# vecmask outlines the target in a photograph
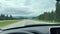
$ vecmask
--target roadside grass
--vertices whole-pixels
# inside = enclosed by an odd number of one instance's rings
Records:
[[[60,22],[53,21],[43,20],[38,20],[41,21],[51,23],[60,24]]]
[[[51,21],[45,20],[33,19],[33,20],[37,21],[48,22],[53,22]]]
[[[1,27],[11,24],[15,23],[22,20],[3,20],[5,21],[0,21],[0,27]]]
[[[43,20],[33,19],[33,20],[42,22],[46,22],[51,23],[60,24],[60,22],[52,21],[47,20]]]
[[[60,24],[60,22],[56,22],[56,20],[54,23]]]

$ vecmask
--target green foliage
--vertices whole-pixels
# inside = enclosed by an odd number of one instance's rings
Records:
[[[56,1],[60,1],[60,0],[56,0]]]
[[[53,12],[45,12],[37,17],[37,19],[42,20],[50,20],[50,21],[54,20],[54,13],[56,12],[51,11]]]
[[[0,15],[0,20],[9,20],[13,19],[12,15],[10,15],[10,18],[8,15],[6,16],[3,14]]]
[[[4,21],[0,21],[0,27],[6,26],[17,22],[22,20],[2,20]]]
[[[56,13],[55,11],[56,15],[55,13],[56,17],[55,15],[55,21],[60,21],[60,5],[59,1],[57,1],[56,6]]]
[[[43,20],[54,21],[60,22],[60,1],[57,0],[56,7],[56,11],[54,12],[55,11],[49,12],[45,12],[37,17],[36,18],[40,20]]]

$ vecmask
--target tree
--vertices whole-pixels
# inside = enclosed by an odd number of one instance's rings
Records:
[[[60,1],[60,0],[56,0],[56,1]]]
[[[7,21],[9,18],[7,14],[5,18]]]
[[[5,15],[3,14],[1,14],[0,19],[0,20],[4,20],[5,19]]]
[[[13,19],[12,15],[10,15],[10,19]]]
[[[55,17],[54,19],[55,15],[55,13],[52,9],[52,12],[45,12],[42,14],[41,14],[37,17],[36,18],[40,20],[43,20],[54,21]]]
[[[56,16],[55,20],[57,21],[60,21],[60,2],[59,4],[60,1],[57,0],[56,7],[56,11],[55,14],[56,12],[55,16],[56,14],[55,18]]]

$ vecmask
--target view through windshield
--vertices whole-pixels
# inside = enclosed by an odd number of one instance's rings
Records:
[[[0,27],[8,27],[6,28],[11,27],[15,27],[27,25],[36,24],[60,24],[60,0],[0,0]]]

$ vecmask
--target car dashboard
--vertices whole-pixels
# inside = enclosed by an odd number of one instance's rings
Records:
[[[2,32],[0,32],[0,34],[53,34],[51,32],[52,28],[59,28],[60,26],[60,24],[39,24],[35,25],[30,25],[19,27],[11,28],[2,30]],[[56,33],[55,32],[55,34],[56,34]]]

